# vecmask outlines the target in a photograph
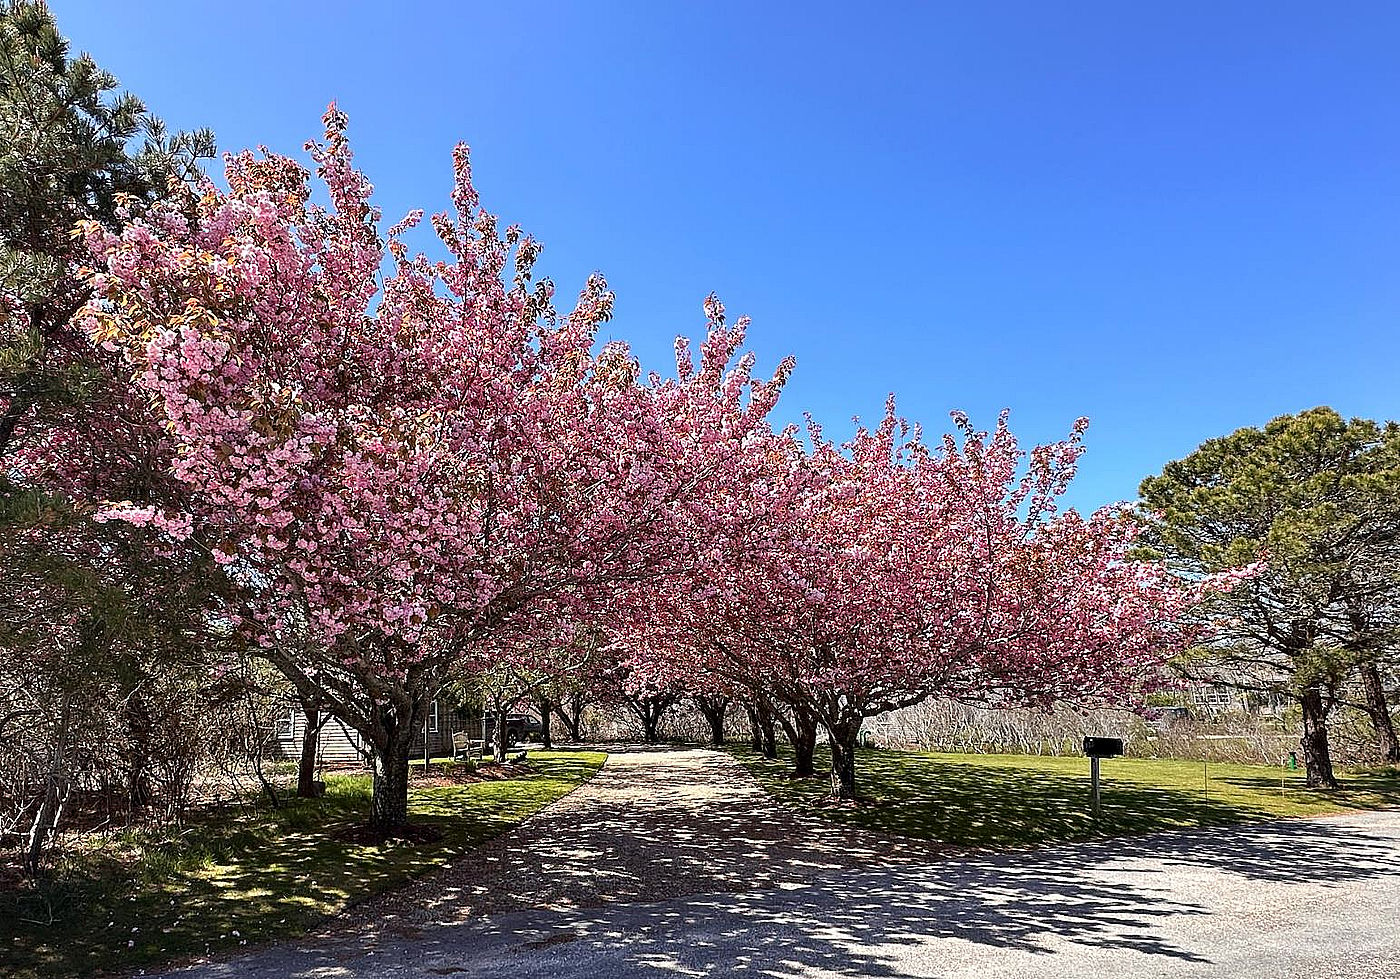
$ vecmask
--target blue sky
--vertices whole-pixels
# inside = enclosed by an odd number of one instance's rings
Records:
[[[611,335],[629,341],[648,368],[669,369],[674,335],[699,335],[701,299],[712,290],[755,322],[750,337],[765,367],[791,352],[799,363],[779,413],[785,421],[810,410],[837,435],[855,414],[874,419],[893,389],[905,414],[939,430],[954,407],[989,425],[1003,406],[1025,441],[1059,438],[1081,413],[1094,421],[1072,501],[1084,508],[1134,496],[1139,479],[1211,436],[1319,404],[1374,418],[1400,416],[1400,57],[1400,8],[1393,4],[1213,3],[764,4],[746,3],[165,3],[55,2],[59,27],[176,127],[211,126],[226,150],[261,144],[296,154],[332,98],[348,111],[357,154],[390,221],[412,207],[446,207],[452,144],[468,140],[485,205],[546,243],[540,269],[571,295],[592,268],[604,271],[619,297]]]

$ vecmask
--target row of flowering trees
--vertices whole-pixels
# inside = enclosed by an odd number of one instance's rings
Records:
[[[896,415],[892,399],[881,423],[837,447],[811,422],[804,442],[795,432],[767,433],[746,477],[727,482],[719,507],[711,500],[690,538],[701,544],[687,568],[636,600],[639,668],[689,669],[689,688],[725,692],[781,725],[795,748],[797,775],[811,775],[817,729],[829,733],[833,798],[855,795],[855,748],[864,719],[937,696],[1003,707],[1046,706],[1061,702],[1131,705],[1159,680],[1162,657],[1191,641],[1182,614],[1209,589],[1229,586],[1228,577],[1184,585],[1155,566],[1127,560],[1135,526],[1119,510],[1105,510],[1088,519],[1057,507],[1081,452],[1082,420],[1067,441],[1022,453],[1002,416],[994,432],[980,432],[956,414],[956,432],[933,447]]]
[[[114,496],[92,518],[134,526],[154,553],[185,554],[214,577],[206,621],[273,664],[304,698],[358,731],[375,752],[372,825],[387,834],[407,820],[408,754],[437,691],[506,656],[575,663],[544,651],[590,645],[627,689],[732,698],[780,717],[808,774],[819,727],[830,732],[833,795],[855,795],[855,743],[863,718],[935,695],[1005,706],[1073,701],[1131,703],[1151,686],[1161,660],[1189,642],[1180,614],[1216,581],[1177,582],[1159,566],[1128,561],[1132,525],[1116,510],[1084,518],[1057,505],[1079,459],[1082,422],[1064,442],[1022,451],[1002,418],[990,433],[955,415],[956,434],[931,442],[888,407],[882,422],[837,445],[817,425],[775,430],[769,418],[793,363],[785,359],[772,377],[756,377],[745,328],[711,298],[697,363],[687,342],[678,340],[675,377],[644,376],[625,345],[597,343],[613,302],[603,278],[591,276],[569,313],[556,311],[553,283],[533,274],[539,244],[480,207],[464,146],[455,153],[452,211],[431,217],[439,260],[410,251],[405,239],[421,212],[382,232],[368,181],[352,165],[344,116],[331,107],[323,143],[309,144],[315,175],[285,156],[229,156],[224,191],[207,182],[115,229],[85,224],[94,291],[78,322],[110,362],[130,406],[118,423],[51,433],[32,455],[35,479],[72,480],[61,446],[82,440],[89,479],[139,457],[146,473],[140,498]]]

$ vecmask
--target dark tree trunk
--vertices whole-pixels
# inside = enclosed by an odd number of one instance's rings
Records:
[[[777,758],[776,723],[772,708],[768,704],[760,703],[757,708],[757,714],[758,726],[761,733],[761,742],[760,749],[765,759],[773,760]]]
[[[504,763],[507,756],[508,738],[507,712],[504,706],[498,706],[494,715],[495,720],[493,735],[493,758],[496,763]]]
[[[752,748],[756,751],[762,751],[763,745],[763,740],[761,727],[757,710],[752,706],[745,703],[744,708],[750,723],[750,735]]]
[[[152,723],[147,703],[138,689],[129,693],[124,703],[123,718],[127,733],[126,781],[128,809],[133,813],[140,811],[150,804],[152,796],[150,776],[151,762],[151,737]]]
[[[830,797],[835,800],[852,800],[856,798],[856,779],[855,760],[861,722],[857,720],[853,723],[842,723],[829,727],[832,763],[831,770],[831,790]]]
[[[645,704],[640,712],[644,729],[644,739],[647,744],[656,744],[659,740],[658,730],[659,716],[659,711],[655,711],[652,704]]]
[[[557,717],[564,725],[569,740],[574,743],[581,743],[581,719],[583,707],[583,697],[572,693],[566,701],[556,704],[554,710]]]
[[[322,723],[318,707],[308,703],[303,703],[304,726],[298,771],[297,796],[301,798],[312,798],[319,795],[316,774],[316,766],[319,743],[319,733]]]
[[[810,777],[815,775],[814,755],[816,746],[817,722],[813,717],[800,712],[794,715],[793,724],[794,728],[792,742],[795,755],[795,763],[794,774],[798,777]]]
[[[725,742],[725,705],[720,705],[717,709],[709,712],[705,715],[710,726],[710,743],[715,746],[722,746]]]
[[[651,694],[652,695],[631,695],[624,698],[624,702],[642,722],[645,744],[655,744],[659,742],[659,725],[666,712],[675,701],[675,696]]]
[[[789,704],[786,709],[777,709],[774,713],[781,725],[785,736],[794,749],[794,774],[798,777],[808,777],[815,774],[814,755],[818,723],[814,715],[805,707]]]
[[[1327,710],[1321,689],[1316,686],[1305,688],[1302,695],[1303,733],[1301,741],[1305,764],[1307,783],[1310,787],[1337,788],[1338,784],[1332,768],[1326,720]]]
[[[380,834],[393,835],[407,825],[409,764],[413,727],[410,723],[390,731],[385,750],[376,750],[374,759],[373,790],[371,805],[370,828]]]
[[[1362,662],[1360,669],[1366,701],[1366,709],[1371,718],[1383,760],[1388,764],[1400,764],[1400,745],[1387,701],[1380,671],[1374,660]]]
[[[577,743],[582,741],[581,732],[581,715],[562,711],[556,709],[556,716],[563,721],[568,739],[572,742]]]
[[[705,717],[710,727],[710,744],[717,746],[723,745],[725,741],[724,723],[729,703],[729,698],[722,696],[709,696],[701,695],[694,698],[697,707]]]
[[[554,705],[551,699],[545,695],[541,695],[537,700],[541,721],[541,730],[540,735],[542,747],[546,749],[552,749],[552,741],[551,718]]]

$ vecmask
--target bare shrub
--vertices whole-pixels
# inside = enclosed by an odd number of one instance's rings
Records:
[[[866,739],[876,745],[962,753],[1007,753],[1041,755],[1079,754],[1083,736],[1115,736],[1131,743],[1145,738],[1145,727],[1140,718],[1128,711],[1079,711],[1063,707],[1050,710],[982,708],[945,699],[936,699],[874,718],[866,727]]]

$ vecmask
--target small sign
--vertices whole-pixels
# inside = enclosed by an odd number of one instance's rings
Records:
[[[1123,755],[1123,740],[1119,738],[1097,737],[1084,737],[1083,742],[1083,750],[1085,755],[1092,758],[1114,757]]]

